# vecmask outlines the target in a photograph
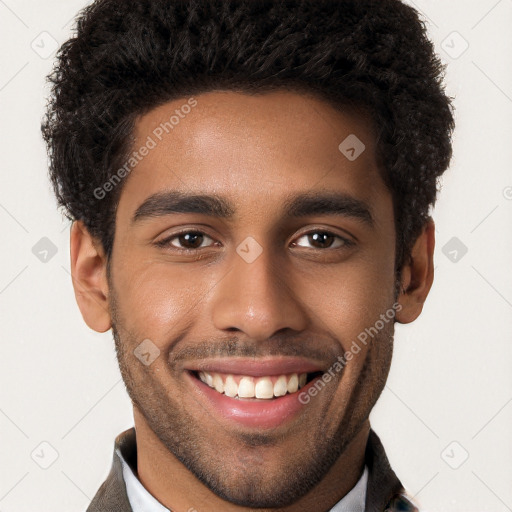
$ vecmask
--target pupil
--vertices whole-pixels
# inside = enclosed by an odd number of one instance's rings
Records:
[[[333,236],[327,233],[315,233],[309,235],[310,239],[310,241],[313,245],[318,244],[316,245],[320,244],[320,247],[324,247],[325,245],[330,246],[331,244],[326,242],[332,241]],[[327,239],[332,239],[330,240]]]
[[[202,242],[202,235],[199,233],[186,233],[188,234],[181,235],[180,239],[181,237],[180,243],[184,240],[189,244],[192,242],[193,247],[191,248],[196,248],[200,246]],[[199,239],[199,243],[193,243],[195,242],[193,241],[197,242]]]

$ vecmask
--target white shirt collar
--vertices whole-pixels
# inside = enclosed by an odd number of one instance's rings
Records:
[[[165,507],[153,496],[149,492],[142,484],[124,458],[119,449],[115,450],[122,463],[123,469],[123,475],[130,504],[134,512],[169,512],[169,509]],[[364,512],[365,507],[366,491],[368,475],[368,469],[366,465],[363,473],[353,488],[332,508],[330,512]]]

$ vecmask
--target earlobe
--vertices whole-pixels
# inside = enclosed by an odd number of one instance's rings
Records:
[[[81,221],[75,221],[71,227],[70,246],[71,268],[72,281],[77,302],[85,322],[92,329],[98,332],[104,332],[111,328],[111,322],[108,301],[107,260],[100,243],[94,239]]]
[[[397,300],[402,307],[396,314],[396,320],[400,323],[409,323],[415,320],[420,314],[423,308],[424,303],[432,285],[434,276],[433,257],[435,242],[435,226],[433,220],[429,218],[417,239],[411,251],[411,256],[408,262],[403,266],[401,274],[400,292]]]

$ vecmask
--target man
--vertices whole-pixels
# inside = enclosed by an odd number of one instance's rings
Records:
[[[386,382],[392,356],[394,322],[409,323],[419,316],[433,280],[434,225],[428,210],[435,200],[437,180],[450,163],[453,115],[442,85],[442,69],[415,11],[397,0],[217,0],[206,2],[191,0],[97,0],[80,14],[76,35],[62,46],[53,75],[53,94],[42,128],[51,159],[50,175],[60,204],[71,219],[71,266],[77,302],[87,325],[100,333],[112,328],[120,369],[134,409],[134,427],[117,436],[111,471],[87,511],[346,511],[415,510],[367,419]]]

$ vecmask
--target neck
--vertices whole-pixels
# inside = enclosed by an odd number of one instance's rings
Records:
[[[215,494],[202,483],[171,453],[165,447],[147,424],[142,414],[134,406],[134,419],[136,432],[137,454],[137,468],[138,478],[146,489],[161,503],[173,512],[215,512],[219,510],[226,512],[247,512],[251,509],[225,501]],[[363,473],[365,463],[364,456],[370,427],[368,419],[320,483],[306,495],[291,505],[283,508],[259,509],[260,512],[304,512],[313,510],[328,511],[346,495],[355,485]]]

